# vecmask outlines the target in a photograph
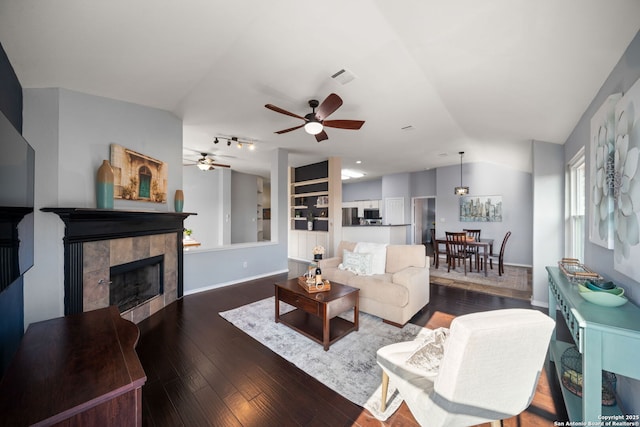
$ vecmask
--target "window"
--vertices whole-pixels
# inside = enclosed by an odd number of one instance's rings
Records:
[[[568,211],[569,215],[567,247],[567,254],[571,257],[584,261],[585,229],[585,156],[583,147],[568,164],[568,198]]]

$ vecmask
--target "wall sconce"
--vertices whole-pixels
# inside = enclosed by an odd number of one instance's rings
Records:
[[[460,158],[460,186],[454,188],[454,194],[458,196],[463,196],[468,194],[469,192],[469,187],[464,187],[462,184],[462,158],[464,154],[464,152],[459,152]]]

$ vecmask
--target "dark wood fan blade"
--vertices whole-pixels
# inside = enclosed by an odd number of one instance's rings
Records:
[[[303,120],[307,120],[305,118],[285,110],[279,107],[275,106],[271,104],[266,104],[265,107],[273,111]]]
[[[281,134],[289,132],[300,128],[304,126],[304,124],[298,126],[286,129],[274,132],[274,133]]]
[[[355,130],[360,129],[365,122],[357,120],[323,120],[323,126],[336,128],[345,129]]]
[[[230,165],[214,163],[209,163],[209,166],[213,166],[225,168],[229,168],[231,167]]]
[[[320,142],[324,140],[328,140],[328,136],[324,130],[319,133],[315,135],[317,142]]]
[[[335,93],[332,93],[321,103],[316,112],[316,117],[319,121],[323,121],[325,119],[331,114],[337,110],[343,103],[342,99]]]

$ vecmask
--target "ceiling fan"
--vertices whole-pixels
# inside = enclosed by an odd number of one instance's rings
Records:
[[[273,111],[303,120],[305,123],[294,127],[274,132],[278,134],[282,134],[304,127],[306,132],[315,136],[317,141],[327,140],[328,136],[323,128],[328,127],[343,129],[356,130],[360,129],[365,122],[358,120],[326,120],[326,118],[338,109],[343,103],[342,99],[335,93],[331,93],[321,104],[316,100],[310,100],[308,105],[312,108],[312,112],[307,114],[303,117],[285,110],[271,104],[266,104],[265,107]]]
[[[230,165],[224,164],[216,163],[214,159],[208,157],[208,153],[200,153],[202,157],[198,159],[196,163],[184,165],[189,166],[195,165],[201,170],[206,171],[215,169],[215,167],[230,168]]]

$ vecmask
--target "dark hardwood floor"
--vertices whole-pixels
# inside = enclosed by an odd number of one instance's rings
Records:
[[[273,282],[287,278],[278,276],[226,287],[185,297],[138,324],[141,332],[137,350],[148,379],[143,388],[143,423],[147,426],[316,426],[417,426],[405,403],[385,424],[378,421],[366,411],[337,394],[254,340],[220,317],[217,313],[274,295]],[[431,302],[410,321],[418,325],[441,326],[447,316],[438,316],[444,313],[456,316],[472,312],[515,307],[532,307],[524,301],[431,285]],[[567,419],[554,375],[543,375],[533,402],[529,409],[519,416],[505,421],[504,426],[553,426],[553,421]]]

